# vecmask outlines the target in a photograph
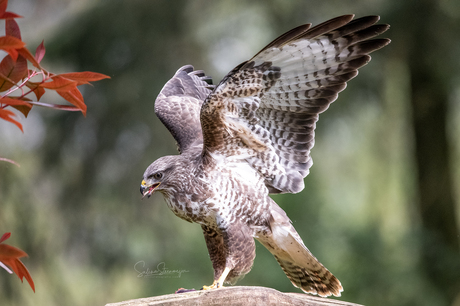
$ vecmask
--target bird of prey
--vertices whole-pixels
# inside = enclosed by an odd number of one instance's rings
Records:
[[[312,165],[310,151],[314,144],[314,131],[319,114],[325,111],[345,88],[348,81],[358,74],[357,69],[370,62],[370,53],[387,45],[391,40],[373,38],[390,28],[385,24],[377,24],[379,16],[370,16],[354,19],[354,15],[343,15],[313,27],[309,24],[302,25],[287,32],[270,43],[252,58],[240,64],[224,77],[217,86],[212,86],[210,77],[188,65],[181,67],[162,89],[155,102],[155,113],[176,140],[180,155],[162,157],[152,163],[145,171],[140,189],[143,197],[152,195],[156,191],[162,193],[169,207],[178,217],[201,225],[214,270],[214,283],[203,289],[218,288],[225,283],[232,284],[250,271],[255,257],[254,237],[271,252],[294,286],[306,292],[322,296],[339,295],[343,289],[340,281],[316,259],[304,244],[285,212],[270,198],[268,194],[297,193],[304,189],[304,179]]]

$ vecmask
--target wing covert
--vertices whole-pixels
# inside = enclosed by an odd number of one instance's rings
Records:
[[[345,15],[330,20],[312,28],[308,25],[297,27],[276,39],[250,60],[239,65],[226,76],[206,99],[200,114],[204,140],[204,153],[216,158],[219,154],[230,159],[244,159],[264,177],[266,185],[271,193],[290,192],[299,192],[304,188],[303,179],[309,172],[312,162],[310,151],[314,144],[314,132],[319,115],[327,109],[331,103],[337,99],[339,92],[345,89],[347,82],[358,74],[357,69],[367,64],[370,60],[370,53],[383,47],[389,43],[390,39],[371,39],[387,30],[390,26],[377,23],[379,16],[369,16],[353,20],[354,15]]]
[[[155,112],[157,116],[170,132],[176,141],[179,152],[183,152],[192,146],[197,145],[202,143],[202,134],[200,121],[199,117],[201,106],[204,100],[214,87],[210,84],[211,78],[205,75],[203,71],[194,71],[193,66],[189,65],[180,68],[170,80],[165,85],[158,96],[155,102]]]

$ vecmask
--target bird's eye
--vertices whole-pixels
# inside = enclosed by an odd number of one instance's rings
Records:
[[[153,174],[153,178],[159,180],[157,179],[161,179],[163,175],[161,172],[156,172],[158,173]]]

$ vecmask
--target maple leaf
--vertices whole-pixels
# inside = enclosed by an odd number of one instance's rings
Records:
[[[1,267],[8,266],[20,279],[22,283],[24,278],[27,280],[33,291],[35,292],[35,288],[34,283],[30,274],[25,266],[18,258],[29,256],[25,252],[17,248],[3,243],[3,241],[7,240],[11,235],[11,233],[5,233],[0,239],[0,262],[3,263]]]

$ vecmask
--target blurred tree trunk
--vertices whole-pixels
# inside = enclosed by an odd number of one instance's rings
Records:
[[[420,214],[422,230],[422,266],[433,286],[448,299],[450,305],[460,291],[460,259],[459,230],[456,223],[456,204],[454,198],[449,143],[446,128],[448,109],[448,100],[452,84],[450,80],[455,72],[454,64],[449,61],[454,49],[452,45],[458,38],[453,18],[449,18],[439,7],[439,1],[429,0],[422,1],[410,1],[410,5],[406,6],[406,12],[400,12],[402,18],[406,19],[406,26],[410,23],[414,30],[406,32],[413,35],[404,37],[411,78],[411,93],[412,121],[415,138],[415,158],[417,167],[418,209]],[[406,16],[411,16],[412,20],[408,21]]]

